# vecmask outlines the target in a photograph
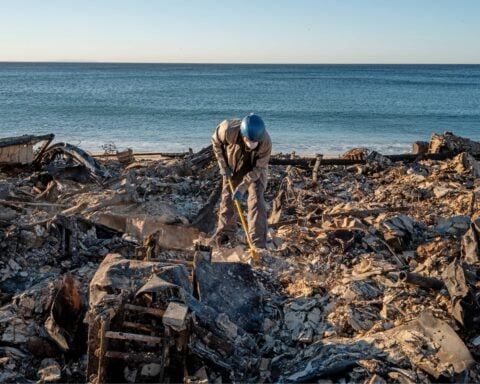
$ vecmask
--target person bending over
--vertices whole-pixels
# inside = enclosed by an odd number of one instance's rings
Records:
[[[266,248],[267,238],[267,213],[264,195],[267,184],[267,171],[272,148],[271,140],[263,121],[259,116],[252,113],[242,119],[223,120],[216,128],[212,137],[213,151],[217,159],[223,182],[217,229],[211,239],[211,243],[224,244],[234,238],[237,224],[234,199],[241,200],[248,191],[247,205],[248,209],[247,218],[249,234],[253,243],[256,248]],[[231,178],[235,190],[232,196],[227,179]]]

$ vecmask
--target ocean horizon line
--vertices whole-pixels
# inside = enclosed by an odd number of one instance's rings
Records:
[[[127,64],[152,65],[156,64],[161,65],[230,65],[259,66],[263,65],[276,66],[352,66],[480,66],[480,63],[457,63],[453,62],[437,63],[429,63],[425,62],[413,63],[402,63],[394,62],[370,63],[366,62],[352,63],[330,62],[318,63],[294,62],[285,63],[275,62],[256,63],[242,62],[176,62],[146,61],[105,61],[83,60],[0,60],[0,64]]]

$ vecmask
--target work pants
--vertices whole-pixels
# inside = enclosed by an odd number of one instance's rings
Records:
[[[264,197],[265,187],[261,181],[257,180],[249,185],[248,189],[247,210],[247,221],[249,234],[255,247],[260,248],[266,248],[267,238],[267,211]],[[216,234],[225,234],[232,237],[235,233],[238,220],[237,211],[233,200],[228,181],[224,177],[223,182],[217,229]],[[234,188],[242,181],[243,175],[231,178]]]

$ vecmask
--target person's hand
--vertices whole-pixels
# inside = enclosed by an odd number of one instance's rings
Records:
[[[223,177],[230,178],[233,176],[233,173],[229,167],[225,167],[227,168],[220,168],[220,173]]]
[[[235,190],[232,196],[232,200],[242,201],[244,198],[245,192],[246,192],[245,188],[241,183]]]

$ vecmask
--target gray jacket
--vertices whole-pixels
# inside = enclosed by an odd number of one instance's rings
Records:
[[[245,151],[245,147],[239,144],[239,140],[241,120],[237,119],[231,120],[224,120],[217,126],[212,137],[213,151],[217,159],[220,168],[224,169],[228,166],[234,173],[238,165],[238,159],[242,157],[241,152]],[[253,157],[253,168],[243,178],[243,182],[238,186],[245,191],[251,183],[260,180],[265,188],[267,184],[267,173],[272,147],[272,143],[268,132],[266,132],[256,148],[248,153]]]

